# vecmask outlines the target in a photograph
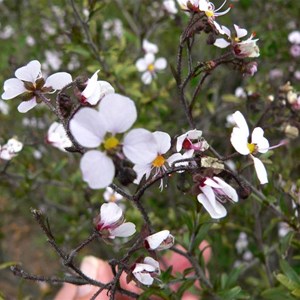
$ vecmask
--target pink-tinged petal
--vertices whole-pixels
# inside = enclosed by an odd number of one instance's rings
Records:
[[[1,97],[5,100],[12,99],[18,96],[27,91],[25,87],[23,82],[16,78],[12,78],[7,80],[4,82],[4,88],[3,86],[4,92]]]
[[[151,266],[155,268],[156,273],[160,274],[158,273],[160,273],[160,269],[159,262],[152,258],[153,257],[148,256],[144,258],[144,263]]]
[[[257,127],[253,130],[251,138],[251,143],[256,144],[258,148],[258,152],[262,153],[266,153],[268,150],[270,146],[268,140],[263,136],[264,134],[263,128]]]
[[[250,151],[248,147],[248,136],[246,136],[244,131],[237,127],[234,127],[232,132],[230,140],[232,145],[235,149],[238,152],[243,155],[247,155],[250,154]]]
[[[147,53],[144,58],[147,65],[148,66],[151,64],[153,64],[155,60],[155,57],[153,53]]]
[[[156,44],[152,43],[145,39],[144,41],[143,39],[143,44],[142,46],[143,50],[147,53],[152,53],[154,54],[158,52],[158,46]]]
[[[228,38],[232,39],[231,38],[231,33],[230,29],[223,25],[221,26],[223,33],[224,31],[224,34],[228,36]]]
[[[225,181],[218,177],[214,176],[213,179],[218,182],[218,183],[221,187],[224,193],[234,202],[238,202],[238,196],[236,190],[228,184]]]
[[[118,237],[128,237],[132,235],[136,232],[136,228],[135,224],[131,223],[132,222],[127,222],[122,224],[116,228],[110,231],[111,235]]]
[[[155,62],[154,64],[155,70],[162,70],[166,68],[167,66],[167,62],[165,58],[158,58]]]
[[[246,121],[244,117],[240,111],[236,111],[236,112],[232,114],[233,119],[235,122],[238,128],[240,128],[243,133],[246,137],[249,137],[249,129]]]
[[[136,67],[139,72],[143,72],[147,70],[148,66],[148,65],[145,59],[143,58],[141,58],[137,60],[135,66],[136,64]]]
[[[224,48],[228,47],[231,43],[222,38],[218,38],[218,40],[217,38],[214,44],[215,46],[220,48]]]
[[[109,94],[104,97],[101,101],[99,105],[99,113],[105,125],[106,130],[114,134],[118,133],[122,133],[128,130],[133,124],[136,121],[137,115],[135,104],[130,98],[117,94]]]
[[[146,238],[145,239],[147,242],[149,246],[149,249],[154,250],[158,248],[163,242],[165,240],[169,237],[170,233],[170,231],[168,230],[165,230],[158,232],[149,236]]]
[[[210,178],[206,178],[206,181],[205,179],[204,184],[209,186],[213,188],[222,188],[222,186],[212,179]]]
[[[36,79],[40,76],[41,70],[41,65],[38,60],[34,60],[30,62],[25,66],[20,68],[15,71],[15,76],[19,79],[23,81],[25,81],[35,83]]]
[[[99,86],[97,82],[99,69],[93,75],[92,77],[88,79],[87,84],[85,88],[82,92],[82,94],[85,98],[89,98],[90,97],[94,94],[98,94],[94,92],[98,89],[99,89]]]
[[[199,194],[197,197],[198,201],[203,205],[206,210],[213,219],[219,219],[225,217],[227,214],[227,212],[224,206],[220,203],[216,201],[217,202],[211,203],[211,201],[203,194]]]
[[[116,204],[112,202],[108,202],[110,203],[103,203],[100,209],[100,221],[103,226],[108,226],[117,222],[122,218],[123,214],[123,212],[121,208]]]
[[[115,168],[112,160],[103,153],[96,150],[92,150],[85,153],[81,159],[80,163],[81,173],[82,171],[83,180],[88,183],[89,187],[93,189],[99,189],[104,188],[111,184],[115,175]]]
[[[46,87],[50,87],[54,90],[60,90],[72,82],[72,77],[69,73],[63,72],[60,72],[53,74],[47,78],[44,86]]]
[[[139,184],[144,175],[146,175],[146,181],[149,177],[151,172],[151,163],[147,164],[138,164],[134,165],[133,169],[136,173],[137,177],[134,181],[135,184]]]
[[[157,156],[157,144],[155,139],[153,135],[150,131],[143,129],[134,129],[125,135],[123,145],[123,151],[126,157],[130,160],[135,164],[140,164],[144,165],[152,162]]]
[[[143,73],[141,77],[142,82],[147,85],[151,83],[152,81],[152,73],[148,71],[147,71]]]
[[[153,133],[153,135],[156,141],[157,145],[157,153],[160,154],[164,154],[170,149],[171,145],[171,139],[168,133],[157,131]]]
[[[181,151],[183,143],[186,138],[193,140],[195,139],[199,139],[202,135],[202,131],[194,129],[195,130],[191,130],[183,134],[178,137],[177,136],[176,148],[177,152]]]
[[[246,29],[240,28],[238,25],[234,24],[234,26],[237,36],[237,38],[241,38],[247,35],[247,33],[248,33]]]
[[[32,109],[33,108],[37,105],[36,99],[35,97],[30,100],[21,102],[17,108],[20,113],[25,113]]]
[[[70,122],[70,130],[72,134],[79,144],[83,145],[82,146],[91,148],[98,147],[101,143],[103,139],[106,132],[104,124],[98,112],[91,108],[82,108],[73,117]]]
[[[133,274],[138,281],[143,284],[147,286],[148,286],[152,285],[154,280],[149,273],[135,272],[133,272]]]
[[[263,163],[257,158],[251,155],[251,157],[253,160],[256,173],[259,180],[261,184],[269,183],[268,182],[268,178],[266,169]]]

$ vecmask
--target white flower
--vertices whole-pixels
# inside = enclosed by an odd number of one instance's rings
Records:
[[[143,39],[143,43],[142,47],[146,54],[147,53],[151,53],[156,54],[158,51],[158,46],[156,44],[152,43],[145,39],[144,41]]]
[[[128,98],[118,94],[109,94],[102,99],[99,105],[98,111],[91,108],[83,108],[78,111],[70,121],[70,131],[79,144],[88,148],[96,148],[101,146],[103,150],[89,150],[82,156],[80,164],[81,171],[84,179],[92,189],[98,189],[106,187],[111,184],[115,174],[115,167],[113,161],[108,155],[116,152],[121,144],[117,134],[126,132],[133,124],[138,116],[134,102]],[[130,143],[126,146],[131,147]]]
[[[153,53],[147,53],[144,58],[141,58],[137,60],[136,64],[136,68],[137,68],[139,72],[143,72],[141,79],[143,83],[147,85],[151,83],[152,79],[156,77],[156,72],[165,69],[167,65],[167,62],[165,58],[161,58],[155,59],[155,57]]]
[[[215,176],[212,178],[203,178],[198,187],[201,192],[197,197],[198,200],[204,207],[213,219],[217,219],[225,217],[227,214],[225,207],[220,203],[224,203],[225,201],[238,202],[238,196],[234,188],[233,188],[220,178]]]
[[[114,36],[120,39],[122,38],[123,34],[123,25],[121,20],[119,19],[113,19],[104,22],[102,27],[103,29],[103,34],[105,39],[108,40],[112,38]]]
[[[288,38],[289,42],[293,44],[300,44],[300,31],[291,31],[293,32],[289,33]]]
[[[122,209],[116,204],[112,202],[102,204],[100,210],[100,214],[94,221],[96,228],[100,233],[103,237],[113,239],[116,237],[128,237],[132,235],[136,232],[136,228],[134,224],[130,222],[125,222]]]
[[[8,115],[9,111],[9,105],[2,100],[0,98],[0,112],[4,115]]]
[[[18,96],[24,96],[27,100],[22,102],[18,107],[18,112],[25,113],[37,105],[38,101],[38,93],[46,93],[50,92],[54,90],[59,90],[73,81],[71,75],[65,72],[59,72],[54,74],[50,76],[46,80],[42,77],[41,68],[41,64],[37,60],[33,60],[27,64],[27,65],[16,70],[15,73],[16,78],[9,79],[4,82],[4,92],[2,95],[2,99],[7,100],[12,99]]]
[[[47,137],[46,139],[48,143],[62,151],[66,152],[65,148],[73,147],[71,146],[73,145],[71,141],[68,137],[66,132],[62,124],[58,123],[59,122],[55,122],[53,123],[52,123],[48,130]]]
[[[149,286],[153,284],[154,279],[153,277],[160,275],[160,270],[159,263],[151,257],[145,257],[143,261],[143,263],[136,263],[132,272],[132,273],[137,280],[144,285]]]
[[[236,249],[239,254],[243,252],[246,248],[247,250],[248,245],[248,241],[247,234],[244,232],[240,232],[239,236],[235,244]]]
[[[189,154],[190,158],[193,155],[194,151],[200,151],[202,152],[208,149],[209,147],[208,143],[202,137],[202,131],[194,129],[189,131],[182,135],[181,135],[177,138],[176,147],[177,152],[179,152],[183,149],[187,151],[190,155]]]
[[[103,195],[105,201],[108,202],[117,202],[123,199],[123,196],[115,191],[110,187],[106,187],[105,191]]]
[[[227,36],[227,40],[226,40],[222,38],[216,39],[214,45],[220,48],[225,48],[231,45],[233,49],[234,54],[238,57],[242,58],[247,57],[257,57],[260,55],[258,45],[257,47],[256,43],[259,39],[252,39],[254,38],[254,34],[250,34],[252,35],[246,40],[242,41],[241,38],[245,37],[248,33],[246,29],[241,28],[238,26],[234,24],[234,26],[236,33],[232,35],[230,30],[225,26],[221,26],[221,31]]]
[[[87,103],[87,102],[92,105],[96,105],[105,95],[111,94],[115,92],[114,88],[108,82],[104,81],[98,81],[98,74],[99,70],[98,69],[89,80],[88,78],[87,84],[84,90],[82,91],[81,96],[81,102],[83,103]]]
[[[1,147],[0,145],[0,159],[6,160],[10,160],[14,157],[23,149],[23,145],[21,142],[14,138],[10,138],[7,143]]]
[[[146,181],[150,175],[152,170],[156,170],[155,171],[154,177],[167,169],[165,165],[168,161],[163,155],[170,149],[171,145],[171,139],[169,135],[164,132],[158,131],[151,133],[145,130],[133,130],[125,136],[124,141],[124,147],[128,144],[132,144],[132,147],[127,147],[123,149],[125,156],[135,164],[133,168],[137,175],[135,183],[139,183],[144,175],[146,175]],[[139,142],[139,145],[136,144]]]
[[[178,11],[174,0],[164,0],[163,3],[163,5],[166,11],[170,14],[176,14]]]
[[[244,117],[238,110],[233,115],[236,125],[233,129],[230,140],[232,144],[236,151],[243,155],[249,155],[253,160],[255,169],[259,180],[262,185],[268,182],[267,173],[265,168],[262,162],[257,158],[252,155],[258,152],[262,153],[266,153],[269,149],[269,143],[267,139],[263,136],[264,132],[262,128],[258,127],[254,128],[251,137],[251,141],[252,142],[248,143],[249,134],[250,135],[248,126]]]
[[[169,231],[170,230],[165,230],[158,232],[147,237],[144,242],[145,244],[146,249],[155,250],[159,251],[162,250],[168,249],[172,247],[174,243],[174,236],[171,235]]]

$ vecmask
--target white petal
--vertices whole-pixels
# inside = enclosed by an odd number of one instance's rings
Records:
[[[20,80],[34,83],[39,76],[41,72],[41,64],[36,60],[34,60],[30,62],[25,66],[20,68],[15,71],[15,76]]]
[[[146,181],[149,177],[151,172],[151,163],[147,164],[138,164],[134,165],[133,170],[136,172],[137,176],[137,177],[134,182],[135,184],[139,184],[144,175],[146,174]]]
[[[37,105],[36,99],[35,97],[30,100],[21,102],[18,107],[19,108],[17,108],[20,113],[25,113],[32,109],[33,108]]]
[[[148,64],[147,64],[145,59],[143,58],[141,58],[137,60],[135,66],[136,64],[136,67],[139,72],[143,72],[147,70],[148,66]]]
[[[83,91],[82,90],[82,95],[86,98],[88,98],[95,94],[95,90],[100,87],[99,86],[97,82],[98,76],[98,74],[99,70],[97,70],[89,80],[88,78],[87,85]]]
[[[218,38],[214,43],[215,46],[220,48],[224,48],[228,47],[231,43],[222,38]]]
[[[10,138],[4,146],[3,144],[3,148],[6,148],[9,152],[16,153],[21,151],[23,147],[23,143],[22,143],[16,139],[15,138],[11,138],[11,140]]]
[[[204,182],[204,184],[209,186],[213,188],[222,188],[222,186],[212,179],[208,177]]]
[[[240,28],[238,25],[234,24],[234,28],[235,28],[237,34],[237,38],[241,38],[247,35],[247,33],[248,33],[246,29]]]
[[[236,190],[228,184],[225,181],[218,177],[214,176],[213,179],[218,182],[218,183],[222,188],[223,191],[232,201],[237,202],[238,202],[238,196]]]
[[[235,149],[238,152],[243,155],[247,155],[250,154],[250,151],[248,147],[248,136],[246,136],[244,131],[237,127],[234,127],[232,132],[230,140],[232,145]]]
[[[155,62],[154,64],[155,70],[162,70],[166,68],[167,66],[167,62],[165,58],[158,58]]]
[[[144,263],[153,267],[154,267],[156,271],[160,271],[160,269],[159,262],[152,258],[153,257],[148,256],[144,258]]]
[[[153,133],[155,139],[157,144],[157,153],[160,154],[164,154],[170,149],[171,145],[171,139],[168,133],[157,131]]]
[[[103,225],[104,226],[108,226],[117,222],[122,218],[123,214],[123,212],[121,208],[116,204],[112,202],[108,202],[110,203],[103,203],[100,209],[100,221]]]
[[[257,127],[253,130],[251,138],[251,143],[256,144],[260,153],[266,153],[270,147],[269,144],[268,140],[263,136],[264,134],[263,128]]]
[[[269,183],[268,182],[268,178],[266,169],[263,163],[257,158],[251,155],[252,159],[253,159],[254,163],[255,170],[257,174],[257,176],[261,184]]]
[[[153,64],[155,60],[155,58],[154,54],[150,53],[147,53],[144,58],[147,65],[148,66],[151,64]]]
[[[98,83],[100,87],[100,99],[101,99],[106,95],[110,94],[115,93],[115,91],[111,84],[109,82],[105,81],[98,81]]]
[[[151,83],[152,81],[152,73],[148,71],[147,71],[143,73],[141,79],[143,83],[147,85]]]
[[[53,74],[47,78],[45,83],[45,87],[52,87],[52,89],[56,90],[60,90],[67,85],[72,82],[72,77],[69,73],[63,72],[60,72]]]
[[[91,108],[82,108],[73,117],[70,122],[70,130],[75,139],[83,146],[91,148],[98,147],[101,143],[106,132],[105,130],[105,126],[101,118],[101,117],[97,111]]]
[[[168,230],[164,230],[159,232],[158,232],[149,236],[146,238],[145,239],[148,243],[151,250],[154,250],[158,248],[165,239],[170,235],[170,231]]]
[[[132,235],[136,232],[136,228],[135,224],[131,223],[132,222],[127,222],[122,224],[116,228],[110,231],[113,236],[120,237],[128,237]]]
[[[154,280],[149,273],[135,272],[133,272],[133,274],[138,281],[147,286],[152,285],[152,284]]]
[[[123,145],[123,151],[126,157],[130,160],[135,164],[146,164],[151,163],[157,156],[157,144],[153,134],[149,131],[144,129],[134,129],[125,135]]]
[[[189,162],[183,162],[175,163],[175,165],[173,165],[175,161],[181,160],[186,158],[188,157],[186,157],[180,153],[175,153],[171,155],[167,160],[168,163],[170,167],[171,167],[187,166]],[[182,172],[184,171],[180,171],[178,172]]]
[[[12,78],[7,80],[4,82],[4,88],[3,86],[4,92],[1,97],[5,100],[11,99],[16,97],[27,91],[25,87],[23,82],[16,78]]]
[[[112,160],[103,153],[96,150],[92,150],[85,153],[81,159],[80,166],[84,181],[88,183],[89,187],[93,189],[99,189],[104,188],[111,184],[115,175],[115,168]]]
[[[232,114],[234,120],[238,128],[239,127],[247,138],[249,135],[249,130],[248,126],[244,117],[240,111],[236,111],[236,112]]]
[[[219,219],[225,217],[227,214],[227,212],[225,208],[221,203],[217,202],[211,203],[211,201],[203,194],[199,194],[197,197],[198,201],[203,205],[206,210],[210,215],[213,219]]]
[[[225,35],[229,36],[227,37],[231,39],[231,33],[230,29],[223,25],[222,24],[221,28]]]
[[[135,121],[137,117],[137,113],[136,109],[135,104],[130,98],[117,94],[109,94],[104,97],[101,101],[99,105],[99,113],[103,121],[104,121],[106,130],[114,134],[117,133],[122,133],[128,130],[132,126]]]
[[[47,137],[47,142],[51,144],[53,146],[61,150],[62,151],[66,151],[65,148],[73,146],[72,145],[72,143],[68,137],[66,132],[62,124],[58,123],[59,122],[53,122],[48,130]]]
[[[144,39],[146,40],[143,40],[143,46],[142,44],[143,50],[147,53],[154,53],[154,54],[158,52],[158,46],[156,44],[152,43],[151,44],[148,40]]]

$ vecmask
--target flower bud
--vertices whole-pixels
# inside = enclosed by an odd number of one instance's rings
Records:
[[[158,251],[168,249],[173,246],[174,242],[174,236],[172,236],[168,230],[165,230],[158,232],[147,237],[144,242],[145,248],[149,250],[156,250]]]

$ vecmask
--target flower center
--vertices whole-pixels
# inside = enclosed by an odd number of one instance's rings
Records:
[[[250,152],[250,154],[251,154],[257,150],[257,148],[256,144],[248,143],[247,146]]]
[[[115,195],[116,194],[112,194],[111,196],[110,194],[109,201],[112,202],[116,202],[117,198]]]
[[[187,150],[192,149],[192,144],[190,140],[186,138],[183,143],[182,146],[182,148]]]
[[[149,64],[147,68],[148,70],[148,71],[152,72],[156,69],[155,68],[154,64]]]
[[[109,150],[114,148],[118,146],[119,145],[119,141],[116,137],[112,136],[113,137],[110,137],[105,140],[103,145],[104,145],[105,150]]]
[[[214,15],[214,11],[210,10],[206,11],[205,12],[206,16],[209,17],[213,17]]]
[[[161,155],[159,155],[153,160],[152,165],[155,167],[159,167],[163,166],[165,162],[165,158]]]

